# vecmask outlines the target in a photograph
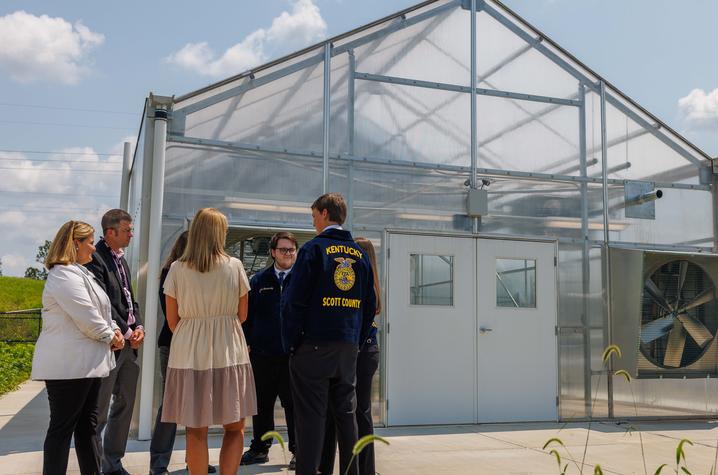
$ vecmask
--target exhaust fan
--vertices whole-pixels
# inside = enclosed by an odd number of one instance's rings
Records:
[[[668,368],[683,368],[695,363],[703,354],[715,337],[715,320],[706,318],[708,307],[716,298],[716,288],[711,278],[699,265],[684,259],[677,259],[662,265],[646,278],[643,289],[640,336],[640,350],[643,356],[656,366]]]
[[[713,255],[633,250],[610,247],[611,273],[611,341],[622,348],[623,357],[615,362],[615,369],[623,369],[638,377],[701,377],[718,374],[718,346],[715,342],[718,331],[718,293],[716,287],[718,280],[718,256]]]

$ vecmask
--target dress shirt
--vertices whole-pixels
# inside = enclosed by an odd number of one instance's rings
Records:
[[[117,252],[110,247],[110,251],[117,271],[120,277],[120,281],[125,298],[128,304],[128,312],[127,325],[134,325],[136,321],[134,313],[134,307],[129,285],[130,285],[122,263],[122,259],[124,256],[124,250],[120,248]],[[129,339],[132,334],[132,330],[128,329],[124,336],[125,339]],[[141,325],[136,328],[143,329]]]

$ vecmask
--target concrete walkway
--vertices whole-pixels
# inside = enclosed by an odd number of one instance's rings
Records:
[[[574,457],[579,467],[588,433],[589,444],[583,473],[594,474],[594,464],[600,464],[605,474],[644,474],[638,432],[628,433],[624,425],[594,423],[589,434],[585,424],[534,423],[530,424],[504,424],[378,429],[378,434],[388,439],[391,446],[377,445],[377,470],[381,475],[392,474],[410,475],[417,474],[558,474],[555,459],[542,450],[544,443],[552,437],[559,437],[567,447],[560,450],[565,464],[569,463],[568,474],[578,474],[580,469],[567,458]],[[0,398],[0,474],[42,473],[42,445],[48,419],[48,405],[43,383],[27,382],[19,390]],[[667,463],[670,468],[675,466],[675,448],[680,439],[688,437],[695,445],[685,446],[688,468],[695,474],[709,474],[717,453],[718,424],[712,422],[642,423],[641,433],[649,473],[653,474],[660,464]],[[147,474],[149,465],[148,442],[132,440],[128,445],[125,467],[131,474]],[[285,468],[281,449],[275,444],[270,453],[270,463],[240,468],[242,474],[281,474]],[[184,437],[178,438],[170,469],[175,473],[184,473]],[[210,442],[210,462],[217,464],[221,437],[212,435]],[[73,451],[70,458],[70,473],[79,473]],[[673,473],[672,469],[662,473]]]

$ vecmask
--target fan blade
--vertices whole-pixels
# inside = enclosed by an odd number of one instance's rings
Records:
[[[677,316],[678,321],[680,322],[688,333],[698,345],[702,348],[712,340],[713,336],[709,330],[698,320],[685,313],[682,313]]]
[[[663,363],[666,366],[675,368],[680,367],[681,362],[686,341],[686,333],[680,321],[675,321],[673,328],[670,332],[669,335]]]
[[[674,323],[674,315],[667,315],[669,316],[661,317],[646,324],[641,327],[640,337],[641,343],[647,344],[663,336],[669,332]]]
[[[687,274],[688,266],[688,261],[680,261],[679,268],[679,280],[677,290],[676,302],[675,304],[676,308],[679,306],[681,298],[683,286],[684,286]]]
[[[715,288],[711,288],[706,290],[702,292],[692,300],[688,302],[679,309],[677,313],[684,313],[689,310],[704,304],[710,302],[716,298],[716,293]]]
[[[650,277],[645,280],[645,289],[653,298],[655,302],[665,310],[669,312],[673,312],[673,309],[664,296],[662,292],[656,285]]]

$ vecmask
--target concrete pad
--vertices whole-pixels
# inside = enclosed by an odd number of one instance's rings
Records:
[[[588,423],[540,423],[380,428],[377,433],[388,440],[391,445],[376,444],[377,470],[379,474],[421,475],[502,474],[514,475],[559,473],[555,459],[541,448],[550,438],[559,437],[566,447],[553,446],[560,452],[564,464],[569,463],[568,474],[578,474],[588,434],[588,444],[582,473],[593,473],[595,464],[600,464],[605,474],[644,474],[641,446],[645,455],[648,473],[653,473],[662,462],[675,467],[675,448],[681,438],[689,438],[695,445],[685,447],[688,468],[694,473],[709,473],[715,459],[718,436],[718,422],[687,421],[683,422],[633,422],[624,424],[600,422]],[[28,381],[16,391],[0,398],[0,474],[42,474],[42,446],[49,415],[44,383]],[[131,474],[147,474],[149,465],[149,441],[129,440],[124,465]],[[275,443],[270,451],[270,461],[265,464],[240,467],[240,473],[253,475],[286,473],[286,459],[280,447]],[[185,441],[183,436],[178,436],[169,469],[174,473],[184,474]],[[211,464],[218,465],[221,434],[212,434],[209,440]],[[79,474],[75,453],[71,452],[68,473]],[[249,433],[245,442],[249,444]]]

